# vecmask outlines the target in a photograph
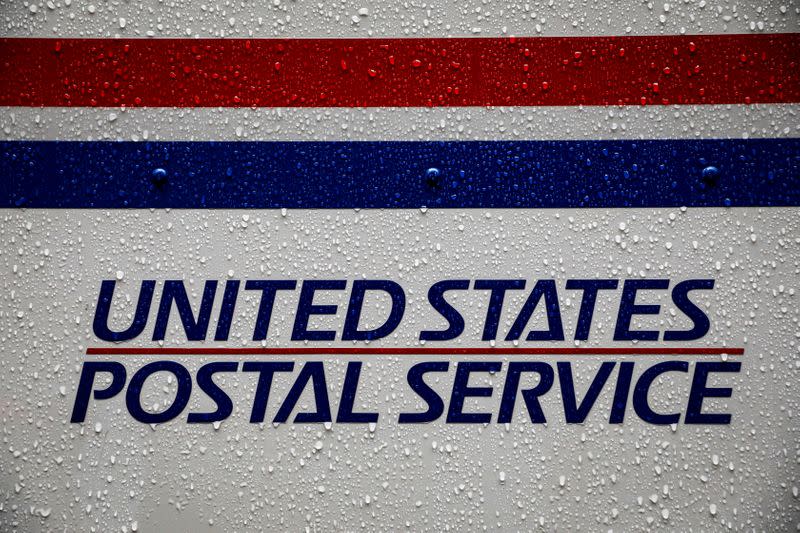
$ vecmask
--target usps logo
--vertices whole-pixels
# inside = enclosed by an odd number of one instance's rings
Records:
[[[800,527],[798,285],[800,281],[800,7],[794,4],[475,2],[388,3],[384,2],[85,2],[28,0],[4,5],[0,55],[2,337],[0,527],[2,531],[791,531]]]

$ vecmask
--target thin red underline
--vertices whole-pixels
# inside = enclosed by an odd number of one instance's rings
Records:
[[[111,347],[91,347],[86,350],[86,355],[423,355],[427,354],[434,355],[724,355],[744,355],[744,348],[713,347],[641,348],[580,347],[528,348],[521,347],[515,348],[464,348],[460,347],[438,348],[394,348],[390,347],[370,348],[361,347],[297,348],[241,347]]]

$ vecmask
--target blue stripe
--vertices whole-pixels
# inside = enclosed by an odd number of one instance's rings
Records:
[[[0,184],[2,207],[102,208],[309,208],[524,207],[529,208],[715,206],[800,206],[800,139],[752,139],[746,140],[550,141],[384,142],[107,142],[11,141],[2,143],[2,172],[6,175]]]

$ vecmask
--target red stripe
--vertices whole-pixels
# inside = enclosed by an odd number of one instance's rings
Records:
[[[230,107],[495,106],[782,103],[800,102],[799,70],[800,34],[757,34],[745,35],[524,38],[350,39],[155,39],[0,39],[0,106],[123,106]]]
[[[86,350],[86,355],[423,355],[427,354],[432,355],[724,355],[744,355],[744,348],[619,348],[595,347],[573,348],[568,347],[540,348],[409,348],[358,348],[354,347],[318,348],[275,348],[253,347],[231,348],[227,347],[165,348],[129,347],[91,347]]]

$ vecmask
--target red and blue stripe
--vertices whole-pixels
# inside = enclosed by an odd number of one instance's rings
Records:
[[[0,39],[0,107],[88,107],[346,107],[707,105],[800,103],[800,37],[796,34],[744,35],[528,38],[358,39]],[[1,143],[4,178],[0,187],[2,207],[105,208],[277,208],[525,207],[530,208],[698,206],[800,206],[800,138],[758,139],[560,140],[427,141],[326,141],[154,142],[14,140]]]

